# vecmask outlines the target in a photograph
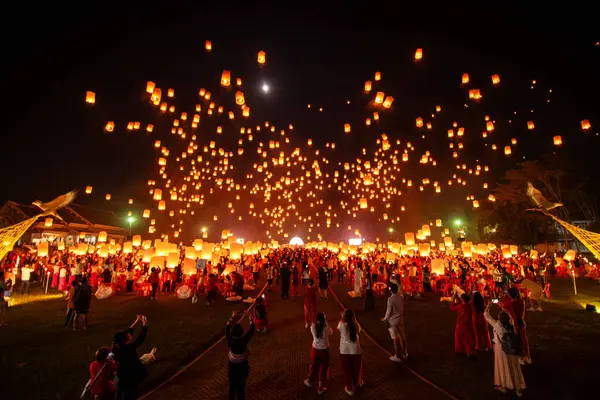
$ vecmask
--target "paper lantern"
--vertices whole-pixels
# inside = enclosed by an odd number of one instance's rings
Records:
[[[533,259],[537,259],[539,255],[537,250],[531,249],[530,252],[530,258]]]
[[[196,251],[199,252],[202,250],[203,246],[203,240],[201,239],[195,239],[193,243],[193,246]]]
[[[95,93],[90,91],[86,91],[86,95],[85,99],[86,103],[91,104],[95,104]]]
[[[374,100],[376,104],[382,104],[384,100],[385,94],[384,92],[377,92],[376,95],[375,100]]]
[[[495,128],[493,122],[490,121],[486,123],[486,129],[489,133],[490,132],[494,131]]]
[[[436,227],[441,227],[442,225],[442,220],[440,219],[436,219],[435,223]]]
[[[390,108],[394,101],[394,98],[391,96],[387,96],[382,104],[384,108]]]
[[[206,40],[205,43],[205,48],[207,51],[211,51],[212,49],[212,42],[210,40]]]
[[[472,247],[470,246],[464,246],[462,249],[464,257],[470,258],[471,256],[472,258]]]
[[[123,245],[123,250],[122,250],[124,254],[127,254],[132,253],[133,249],[133,245],[132,242],[125,242]]]
[[[372,89],[372,82],[370,81],[366,81],[364,87],[365,92],[370,92]]]
[[[557,135],[553,137],[553,143],[555,146],[559,146],[562,145],[562,137],[559,135]]]
[[[351,132],[351,128],[350,124],[346,123],[345,125],[344,123],[344,132],[347,133]]]
[[[493,74],[491,78],[494,85],[498,85],[500,83],[500,79],[498,74]]]
[[[260,64],[265,64],[266,60],[266,53],[263,51],[259,51],[257,57],[257,62]]]
[[[415,52],[414,59],[416,61],[417,61],[421,60],[423,56],[423,52],[422,48],[417,48]]]
[[[229,255],[231,259],[235,260],[239,260],[241,257],[243,251],[243,247],[241,244],[237,243],[231,243],[230,246],[230,251]]]
[[[587,130],[591,129],[591,125],[589,121],[586,119],[580,122],[582,131],[583,130]]]
[[[502,254],[504,258],[509,259],[507,258],[512,258],[512,254],[509,247],[504,247],[506,248],[502,248]]]
[[[574,250],[571,249],[567,251],[563,257],[564,260],[569,261],[573,261],[575,258],[577,254],[578,253]]]
[[[178,266],[179,264],[180,256],[179,252],[172,252],[174,253],[169,253],[167,257],[167,267],[170,268],[174,268]]]
[[[107,240],[107,232],[103,231],[100,231],[98,235],[98,242],[101,243],[106,242]]]
[[[163,256],[152,256],[149,262],[149,265],[150,269],[153,268],[158,268],[162,269],[164,267],[165,263],[165,257]]]
[[[463,73],[461,81],[462,81],[462,84],[466,84],[469,83],[470,77],[469,79],[469,74],[467,73]]]
[[[161,211],[166,209],[166,202],[164,200],[160,200],[162,201],[159,201],[158,206],[158,210],[160,210]]]
[[[443,259],[436,258],[436,259],[431,260],[431,273],[434,274],[440,275],[444,275],[445,272]]]
[[[155,252],[154,248],[147,248],[149,249],[145,249],[142,255],[142,262],[146,263],[150,263],[152,258],[154,257]]]
[[[418,247],[419,253],[421,257],[429,257],[430,251],[430,244],[428,243],[420,243]]]
[[[535,126],[533,121],[529,121],[528,120],[527,125],[528,130],[532,130],[535,129]]]
[[[187,258],[183,260],[182,269],[183,274],[188,275],[192,275],[196,273],[196,264],[195,260],[189,259],[187,259]]]
[[[44,227],[48,228],[52,227],[53,223],[53,219],[51,217],[47,217],[49,218],[46,218],[44,223]]]
[[[111,200],[111,196],[112,198],[111,194],[106,194],[105,199],[105,200],[109,201],[107,200]]]
[[[416,126],[419,128],[423,127],[423,119],[420,117],[416,119]]]
[[[196,260],[196,251],[194,247],[185,247],[185,258]]]
[[[451,248],[453,247],[452,238],[448,236],[444,237],[444,243],[445,247]]]
[[[141,235],[134,235],[132,239],[132,245],[137,247],[141,245]]]
[[[415,237],[414,233],[410,232],[406,232],[404,236],[405,238],[405,242],[407,246],[413,246],[415,243]]]
[[[512,153],[511,146],[505,146],[504,150],[504,154],[506,155],[510,155]]]
[[[91,186],[87,186],[85,190],[86,195],[87,194],[91,194],[93,189]]]
[[[37,248],[37,252],[39,257],[44,257],[48,256],[49,247],[47,242],[42,242],[38,244]]]
[[[222,74],[221,81],[221,85],[225,87],[229,87],[231,83],[231,75],[230,71],[226,70],[224,70]]]
[[[98,248],[97,253],[100,257],[108,257],[109,253],[109,248],[107,245],[103,245]]]
[[[149,81],[147,82],[146,91],[147,93],[152,94],[155,88],[155,83],[151,81]]]
[[[422,232],[425,237],[431,236],[431,232],[430,227],[428,224],[424,224],[423,226],[422,224]]]
[[[359,201],[359,205],[361,209],[364,209],[368,208],[368,202],[366,198],[361,198]]]

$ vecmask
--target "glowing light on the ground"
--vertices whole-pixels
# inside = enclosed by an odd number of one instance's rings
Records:
[[[289,244],[293,246],[303,246],[304,244],[303,240],[301,238],[297,237],[293,237],[290,241]]]
[[[350,238],[348,242],[349,242],[349,245],[360,246],[362,243],[362,239],[360,238]]]

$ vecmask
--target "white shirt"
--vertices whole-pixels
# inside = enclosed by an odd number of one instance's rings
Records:
[[[402,322],[404,310],[404,297],[399,293],[390,295],[387,301],[387,308],[385,318],[391,326],[398,326]]]
[[[359,338],[358,334],[361,330],[360,325],[357,324],[357,335],[356,342],[352,342],[350,339],[348,330],[347,323],[339,321],[337,328],[340,332],[340,354],[361,354],[361,350]]]
[[[498,344],[502,344],[501,337],[509,331],[505,328],[500,321],[494,318],[490,315],[489,310],[485,309],[484,316],[488,323],[492,326],[493,330],[493,339],[494,343]]]
[[[326,323],[323,329],[321,337],[319,339],[317,336],[316,324],[313,323],[310,328],[313,337],[313,341],[312,346],[316,349],[329,349],[329,342],[330,328]]]
[[[31,271],[32,273],[33,269],[28,267],[22,267],[21,272],[21,280],[25,281],[29,281],[30,279]]]

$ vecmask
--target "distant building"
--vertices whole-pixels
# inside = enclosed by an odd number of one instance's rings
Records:
[[[52,245],[62,241],[68,246],[72,246],[79,242],[83,242],[94,245],[96,244],[99,232],[107,232],[108,241],[114,239],[116,243],[122,243],[130,230],[120,226],[123,222],[115,213],[79,205],[72,204],[61,209],[57,213],[60,218],[53,217],[41,218],[19,239],[18,245],[29,243],[36,244],[40,242],[47,242]],[[0,208],[0,228],[14,225],[41,213],[40,209],[36,206],[19,204],[13,201],[9,201]]]

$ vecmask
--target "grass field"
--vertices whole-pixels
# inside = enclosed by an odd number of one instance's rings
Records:
[[[528,312],[526,317],[533,364],[522,368],[528,388],[523,398],[534,399],[573,399],[588,398],[595,390],[595,386],[600,380],[600,370],[595,366],[600,358],[600,314],[586,312],[581,303],[600,299],[600,284],[595,281],[578,279],[578,288],[581,295],[573,297],[572,281],[568,280],[553,281],[553,300],[544,302],[544,312]],[[456,313],[449,311],[447,303],[440,303],[437,296],[428,293],[423,299],[407,301],[405,308],[405,322],[410,354],[407,365],[458,397],[464,399],[503,398],[501,394],[493,392],[493,352],[479,353],[475,361],[454,354],[453,335],[456,318]],[[351,289],[349,285],[333,285],[333,289],[343,303],[356,310],[360,323],[373,338],[392,351],[393,347],[386,326],[380,320],[385,313],[386,297],[376,299],[376,310],[368,313],[364,312],[364,299],[351,299],[347,292]]]
[[[97,349],[103,345],[110,346],[114,333],[129,326],[138,314],[147,315],[149,322],[149,333],[146,341],[139,351],[139,355],[150,351],[152,347],[157,347],[156,362],[148,366],[149,376],[142,389],[151,387],[171,375],[224,333],[224,325],[233,310],[246,308],[246,304],[231,304],[221,299],[211,307],[206,307],[202,297],[196,305],[189,300],[180,300],[173,296],[161,296],[156,302],[144,297],[122,295],[103,300],[92,299],[88,330],[75,331],[63,327],[66,303],[56,291],[51,291],[53,295],[43,295],[41,287],[32,285],[32,294],[28,297],[14,295],[14,306],[8,307],[6,319],[7,326],[0,327],[0,369],[3,381],[2,397],[17,399],[77,399],[89,377],[88,367]],[[22,305],[23,299],[30,300]]]

